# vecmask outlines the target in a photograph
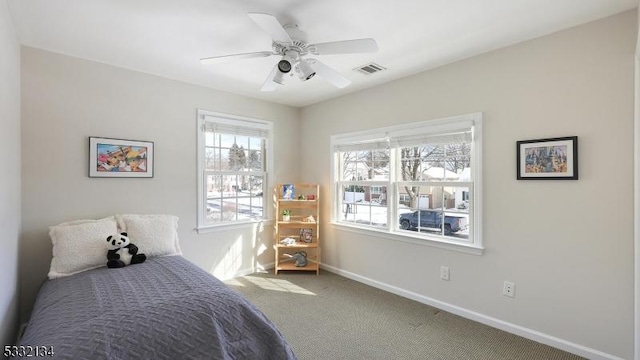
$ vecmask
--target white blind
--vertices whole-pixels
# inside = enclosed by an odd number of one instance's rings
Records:
[[[426,134],[410,135],[395,138],[391,140],[392,147],[404,147],[417,146],[429,144],[437,145],[440,144],[465,143],[470,143],[472,140],[472,132],[471,129],[464,131],[439,133],[439,134],[430,133]]]
[[[389,143],[385,140],[376,141],[370,142],[354,143],[336,144],[334,146],[334,152],[340,152],[359,151],[380,150],[384,150],[389,148]]]
[[[388,141],[385,139],[379,139],[381,140],[352,143],[334,144],[333,148],[334,152],[362,151],[381,150],[398,147],[409,147],[413,146],[446,144],[459,143],[470,143],[473,139],[473,133],[471,128],[464,131],[449,131],[441,133],[425,133],[413,135],[398,135],[394,137],[390,136]]]
[[[333,151],[362,151],[391,148],[417,146],[431,144],[470,143],[474,141],[474,127],[477,121],[481,121],[481,114],[468,114],[447,118],[399,125],[358,132],[335,135],[331,137]]]
[[[217,117],[206,116],[204,119],[204,130],[207,132],[211,132],[235,135],[238,136],[245,136],[257,138],[268,138],[269,134],[269,128],[266,124],[255,122],[242,120],[215,118]]]

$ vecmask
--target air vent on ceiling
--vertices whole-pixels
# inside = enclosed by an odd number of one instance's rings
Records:
[[[375,63],[370,63],[365,65],[364,65],[355,69],[353,69],[368,75],[379,72],[387,69]]]

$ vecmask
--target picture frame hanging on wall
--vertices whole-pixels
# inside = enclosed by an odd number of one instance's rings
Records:
[[[540,139],[517,141],[517,180],[578,180],[578,136]]]
[[[154,143],[150,141],[144,141],[95,137],[89,137],[89,177],[137,178],[153,178]]]

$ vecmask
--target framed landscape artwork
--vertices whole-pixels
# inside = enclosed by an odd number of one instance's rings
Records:
[[[148,178],[153,178],[153,158],[154,142],[94,137],[89,137],[89,177]]]
[[[566,137],[517,141],[517,180],[578,180],[578,140],[577,136]]]

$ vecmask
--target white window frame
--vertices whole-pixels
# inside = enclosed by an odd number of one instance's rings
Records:
[[[482,254],[483,249],[482,234],[482,167],[482,122],[483,118],[482,113],[468,114],[375,129],[335,135],[331,136],[331,178],[334,184],[331,196],[333,205],[332,209],[331,224],[342,229],[362,234],[371,235],[387,239],[426,245],[478,255]],[[399,229],[397,203],[396,196],[399,184],[404,182],[396,179],[396,169],[399,158],[397,147],[392,146],[390,150],[389,173],[389,182],[381,184],[377,181],[367,181],[365,185],[374,186],[383,185],[387,187],[387,213],[388,219],[386,227],[376,227],[343,221],[342,216],[339,182],[337,177],[340,172],[338,168],[339,161],[338,150],[341,146],[356,146],[360,144],[379,143],[385,140],[390,143],[396,138],[401,138],[405,136],[434,134],[467,128],[472,130],[471,168],[471,182],[443,182],[443,186],[469,187],[469,195],[472,199],[469,211],[469,221],[470,229],[468,241],[459,241],[450,237],[426,234],[414,234]]]
[[[269,121],[197,109],[197,173],[197,229],[198,233],[204,233],[222,229],[226,230],[230,228],[251,226],[264,221],[272,221],[273,216],[273,212],[271,208],[268,204],[269,195],[273,185],[271,181],[271,175],[273,172],[273,143],[272,139],[273,131],[273,123]],[[207,170],[205,171],[205,160],[206,136],[205,125],[209,122],[221,124],[227,127],[252,128],[262,132],[266,132],[266,152],[263,176],[263,215],[261,219],[247,219],[209,224],[205,223],[206,211],[206,200],[207,192],[205,191]]]

